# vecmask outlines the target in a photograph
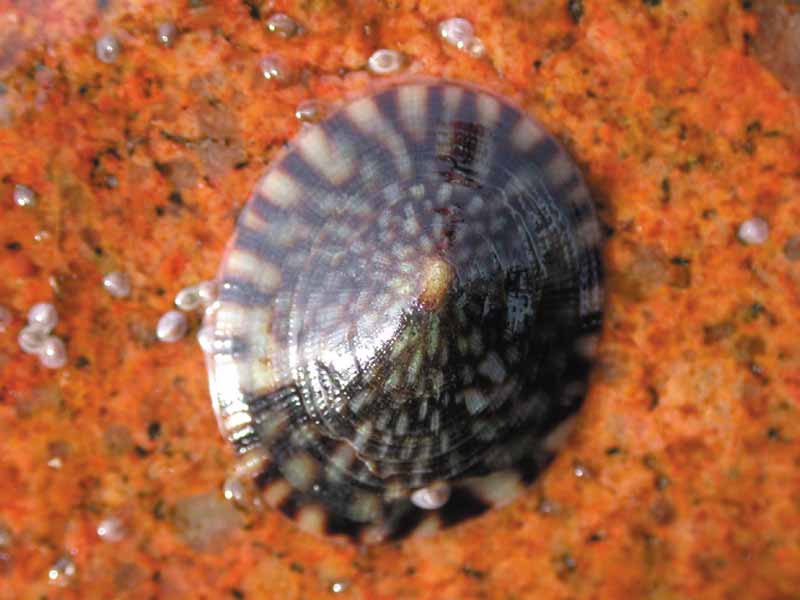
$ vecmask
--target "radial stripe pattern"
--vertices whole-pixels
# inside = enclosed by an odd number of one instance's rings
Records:
[[[351,102],[319,124],[306,129],[272,163],[247,203],[219,271],[220,293],[217,309],[206,324],[213,334],[207,357],[212,398],[222,432],[253,467],[265,500],[309,530],[369,543],[447,527],[511,500],[550,463],[584,397],[602,310],[601,235],[591,198],[576,166],[557,141],[530,117],[494,94],[455,82],[423,80],[397,84]]]

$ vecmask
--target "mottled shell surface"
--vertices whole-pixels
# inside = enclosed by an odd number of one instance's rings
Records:
[[[270,166],[243,211],[219,273],[220,297],[206,324],[212,336],[206,352],[212,399],[222,432],[250,464],[265,499],[308,530],[371,542],[442,529],[510,500],[550,463],[586,391],[592,347],[600,327],[602,300],[599,226],[589,193],[575,165],[555,139],[527,115],[495,95],[454,81],[412,81],[394,85],[348,103],[317,125],[304,128]]]

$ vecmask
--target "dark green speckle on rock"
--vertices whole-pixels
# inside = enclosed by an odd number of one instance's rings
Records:
[[[568,0],[567,5],[567,10],[570,16],[575,23],[578,24],[583,16],[584,12],[583,0]]]

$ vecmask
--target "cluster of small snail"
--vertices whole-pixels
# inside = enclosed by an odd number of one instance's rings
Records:
[[[20,332],[18,336],[18,343],[23,352],[38,356],[41,364],[47,368],[56,369],[63,367],[67,361],[67,354],[63,341],[51,333],[58,322],[58,315],[54,306],[49,303],[38,303],[31,307],[28,313],[28,323]]]

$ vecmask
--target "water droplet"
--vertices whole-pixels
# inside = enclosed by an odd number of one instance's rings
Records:
[[[290,71],[286,61],[276,54],[271,54],[262,58],[259,63],[259,67],[265,79],[283,83],[288,82],[290,78]]]
[[[459,49],[465,49],[467,45],[474,37],[474,29],[471,23],[465,19],[456,17],[445,20],[439,23],[438,28],[440,36],[446,41]]]
[[[48,336],[48,333],[39,327],[29,325],[21,330],[17,337],[18,344],[22,351],[29,354],[38,354]]]
[[[299,103],[295,112],[295,117],[302,122],[307,123],[314,123],[319,121],[324,118],[328,111],[328,105],[321,101],[312,99]]]
[[[48,571],[48,578],[51,584],[63,587],[68,586],[75,576],[77,571],[74,561],[68,555],[60,558],[52,565]]]
[[[573,466],[573,472],[576,478],[586,478],[590,475],[589,470],[586,466],[580,463],[575,463]]]
[[[121,48],[119,42],[116,37],[110,34],[107,34],[97,39],[95,46],[96,54],[97,58],[103,63],[110,64],[116,61],[120,53]]]
[[[67,362],[67,354],[65,346],[62,340],[55,336],[49,336],[44,341],[39,351],[39,356],[41,364],[47,368],[52,369],[58,369],[64,367]]]
[[[398,72],[403,67],[404,61],[404,57],[400,52],[389,49],[379,49],[372,54],[368,60],[368,69],[373,73],[379,75],[385,75]]]
[[[21,207],[32,207],[36,205],[37,199],[35,192],[27,186],[20,184],[16,184],[14,188],[13,195],[14,202]]]
[[[274,33],[285,38],[289,38],[295,35],[299,32],[299,26],[291,17],[283,13],[275,13],[266,21],[266,27],[269,32]]]
[[[102,281],[104,289],[112,296],[116,298],[126,298],[130,296],[132,286],[130,278],[126,273],[115,271],[105,275]]]
[[[744,244],[757,245],[766,242],[769,236],[769,224],[762,218],[758,217],[754,217],[742,223],[738,230],[738,237]]]
[[[167,48],[172,47],[177,37],[178,31],[174,23],[168,22],[164,22],[159,24],[156,31],[156,35],[158,43]]]
[[[347,590],[348,586],[347,582],[339,581],[332,583],[331,588],[331,593],[341,593]]]
[[[160,341],[169,343],[176,342],[184,337],[188,329],[188,321],[185,315],[181,312],[172,310],[166,313],[161,317],[157,325],[156,332],[157,337]]]
[[[46,333],[50,333],[54,328],[58,322],[58,314],[53,304],[49,303],[37,303],[31,307],[28,313],[28,321],[29,325],[38,327]]]
[[[124,524],[120,518],[112,516],[104,519],[98,524],[96,531],[99,538],[106,542],[115,543],[124,539],[126,533]]]
[[[481,39],[477,37],[474,37],[466,43],[466,51],[470,54],[476,58],[482,58],[485,54],[485,47]]]

